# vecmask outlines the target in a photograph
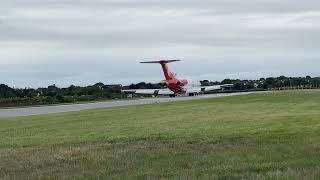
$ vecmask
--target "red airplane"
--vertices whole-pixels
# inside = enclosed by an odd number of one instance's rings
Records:
[[[190,96],[194,96],[207,91],[219,90],[225,87],[231,87],[234,85],[230,84],[221,85],[209,86],[189,86],[189,84],[188,80],[184,79],[180,80],[176,78],[176,75],[171,72],[170,71],[167,64],[169,63],[181,61],[182,60],[162,60],[158,61],[154,61],[140,62],[141,63],[152,63],[161,64],[165,79],[160,84],[163,86],[165,86],[169,89],[147,89],[127,90],[123,90],[123,92],[140,94],[165,95],[169,95],[170,97],[174,97],[178,94],[186,94]]]

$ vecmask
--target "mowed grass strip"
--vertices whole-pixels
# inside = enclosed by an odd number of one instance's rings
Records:
[[[123,107],[68,113],[5,119],[0,119],[0,179],[143,179],[316,179],[320,176],[320,91],[314,90],[290,91],[260,93],[241,96],[151,105]]]

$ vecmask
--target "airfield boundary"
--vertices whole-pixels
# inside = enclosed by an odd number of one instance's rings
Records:
[[[15,117],[24,116],[37,115],[57,113],[70,112],[85,110],[93,109],[106,108],[126,106],[137,105],[154,104],[172,102],[180,101],[184,101],[200,99],[215,98],[219,97],[236,96],[249,94],[254,92],[243,92],[241,93],[219,94],[204,95],[200,96],[190,97],[163,98],[147,98],[131,100],[112,101],[98,102],[78,104],[59,105],[47,106],[26,107],[22,108],[18,108],[0,109],[0,118],[7,117]]]

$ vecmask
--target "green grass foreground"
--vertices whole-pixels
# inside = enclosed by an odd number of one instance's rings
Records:
[[[0,119],[0,179],[173,179],[301,179],[316,179],[320,177],[320,91],[314,90],[292,91],[260,93],[241,96],[151,105],[125,107],[58,114],[5,119]]]

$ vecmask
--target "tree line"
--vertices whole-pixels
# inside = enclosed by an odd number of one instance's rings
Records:
[[[112,99],[116,99],[125,98],[126,96],[121,93],[122,85],[106,85],[102,83],[97,83],[91,86],[81,87],[72,85],[66,88],[60,88],[55,85],[52,85],[45,88],[39,88],[35,89],[31,88],[23,88],[25,89],[17,88],[12,88],[4,84],[0,84],[0,106],[18,106],[39,105],[46,104],[69,103],[73,103],[85,101],[91,101]]]
[[[298,89],[313,89],[320,88],[320,77],[318,77],[312,78],[311,76],[301,77],[292,77],[281,76],[277,77],[261,78],[258,80],[241,80],[237,79],[235,80],[227,79],[223,80],[220,84],[234,84],[233,89],[234,90],[277,90]]]
[[[66,88],[60,88],[55,85],[52,85],[45,88],[39,88],[35,89],[31,88],[12,88],[4,84],[0,84],[0,106],[4,107],[13,106],[17,106],[40,105],[45,104],[68,103],[73,103],[87,101],[105,100],[127,98],[126,94],[121,92],[122,89],[156,89],[165,88],[161,84],[157,84],[142,82],[136,84],[132,84],[128,86],[116,85],[106,85],[102,83],[97,83],[90,86],[81,87],[72,85]],[[267,78],[261,78],[257,80],[224,79],[222,82],[205,80],[201,81],[200,82],[202,86],[207,86],[227,84],[234,84],[234,86],[227,91],[243,91],[266,90],[304,89],[320,88],[320,77],[315,77],[313,78],[309,76],[305,77],[289,77],[281,76],[275,78],[271,77]]]

